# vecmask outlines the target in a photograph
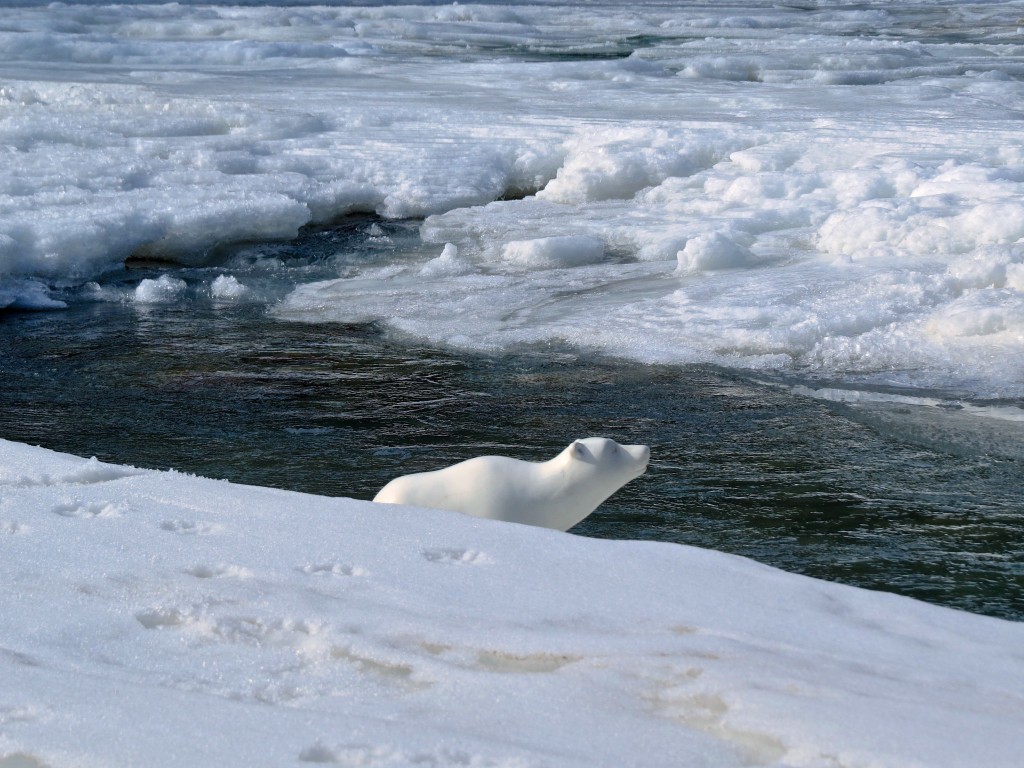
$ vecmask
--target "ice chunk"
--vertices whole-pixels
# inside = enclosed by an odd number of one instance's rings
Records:
[[[472,271],[472,264],[460,257],[457,246],[451,243],[447,243],[439,256],[427,262],[420,270],[419,275],[426,277],[439,277],[464,275]]]
[[[568,157],[554,180],[538,193],[538,197],[560,203],[577,203],[630,198],[644,188],[658,184],[671,176],[687,176],[711,165],[722,155],[722,147],[729,145],[729,134],[713,138],[701,135],[688,137],[664,130],[622,128],[579,137],[568,143]]]
[[[236,277],[228,275],[219,275],[211,284],[210,288],[212,297],[216,299],[232,301],[240,298],[247,293],[247,287],[240,282]]]
[[[754,260],[750,250],[719,231],[705,235],[701,235],[689,240],[684,248],[677,253],[678,265],[677,270],[681,273],[688,273],[748,266]]]
[[[39,310],[62,309],[67,306],[65,302],[54,299],[50,296],[47,287],[41,282],[34,280],[12,280],[5,283],[0,283],[0,310]]]
[[[133,295],[134,301],[141,304],[168,302],[176,300],[186,289],[186,282],[165,274],[156,279],[143,279],[137,287]]]
[[[604,244],[600,239],[590,236],[577,235],[573,236],[558,236],[508,242],[502,249],[502,259],[508,264],[529,269],[545,269],[571,267],[596,263],[602,260],[604,253]]]
[[[1020,343],[1024,336],[1024,297],[1014,292],[994,289],[969,292],[934,312],[927,324],[928,331],[935,337],[1001,337],[1004,341]]]

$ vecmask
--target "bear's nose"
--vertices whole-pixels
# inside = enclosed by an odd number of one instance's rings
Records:
[[[649,461],[650,455],[650,450],[649,446],[643,445],[633,445],[628,447],[629,453],[637,460],[645,464]]]

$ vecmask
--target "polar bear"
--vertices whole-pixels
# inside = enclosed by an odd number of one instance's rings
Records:
[[[609,438],[591,437],[575,441],[551,460],[544,462],[530,462],[502,456],[477,457],[443,469],[398,477],[384,486],[372,501],[454,511],[473,516],[521,523],[564,531],[581,521],[624,484],[645,473],[651,451],[646,445],[621,445]]]

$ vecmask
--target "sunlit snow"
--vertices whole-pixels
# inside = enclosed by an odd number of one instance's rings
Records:
[[[127,301],[136,305],[255,301],[287,293],[271,317],[317,323],[368,322],[429,342],[491,352],[551,341],[642,361],[709,363],[795,377],[802,393],[848,403],[872,397],[833,383],[909,388],[908,403],[931,407],[950,392],[1007,401],[954,416],[1016,429],[1024,387],[1024,12],[1019,2],[767,3],[751,2],[407,5],[42,2],[7,2],[0,18],[0,310],[60,310],[75,301]],[[168,472],[139,471],[0,441],[0,767],[283,765],[645,766],[1016,767],[1024,750],[1024,629],[1021,625],[795,576],[737,558],[676,545],[604,541],[452,515],[240,486]],[[280,239],[358,211],[420,220],[421,242],[390,263],[348,264],[333,278],[262,293],[230,259],[230,245]],[[169,268],[124,290],[105,283],[129,258]],[[175,265],[211,265],[199,289],[174,274]]]
[[[671,544],[605,541],[446,513],[248,487],[174,473],[134,470],[0,440],[0,759],[0,766],[360,765],[593,766],[1016,766],[1024,746],[1024,626],[793,575],[735,557]]]
[[[1017,3],[725,4],[436,5],[375,7],[41,4],[5,10],[0,41],[0,267],[0,305],[57,308],[66,288],[119,267],[127,256],[205,264],[231,242],[293,237],[302,226],[362,210],[394,217],[423,217],[424,251],[400,267],[297,288],[276,311],[282,317],[318,322],[371,320],[430,341],[481,350],[554,339],[645,361],[695,362],[963,391],[979,397],[1018,397],[1024,390],[1024,149],[1019,128],[1024,60]],[[433,262],[449,244],[458,247],[459,263]],[[145,288],[138,299],[173,298]]]

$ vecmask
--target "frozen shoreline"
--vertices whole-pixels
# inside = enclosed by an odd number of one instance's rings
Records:
[[[980,399],[1024,396],[1024,181],[1018,116],[1024,101],[1024,57],[1015,5],[1002,3],[882,3],[854,10],[826,1],[810,11],[759,4],[583,4],[569,13],[553,4],[355,7],[94,4],[10,9],[0,34],[0,143],[9,149],[0,170],[0,307],[56,307],[67,301],[135,300],[95,288],[131,255],[201,264],[228,242],[290,238],[309,222],[328,222],[349,211],[374,211],[386,217],[424,217],[421,247],[320,281],[295,290],[276,315],[318,323],[374,321],[435,344],[498,351],[533,342],[565,342],[646,362],[695,363],[969,393]],[[196,291],[219,300],[246,300],[252,264],[222,264],[238,285],[215,287],[212,273]],[[184,301],[185,290],[146,291],[139,300]]]
[[[677,545],[603,541],[446,514],[243,486],[169,472],[134,470],[0,440],[0,576],[7,587],[0,596],[0,665],[0,765],[17,755],[48,768],[83,765],[300,765],[309,763],[540,766],[694,765],[877,766],[1015,766],[1024,747],[1024,625],[792,575],[740,558]]]

